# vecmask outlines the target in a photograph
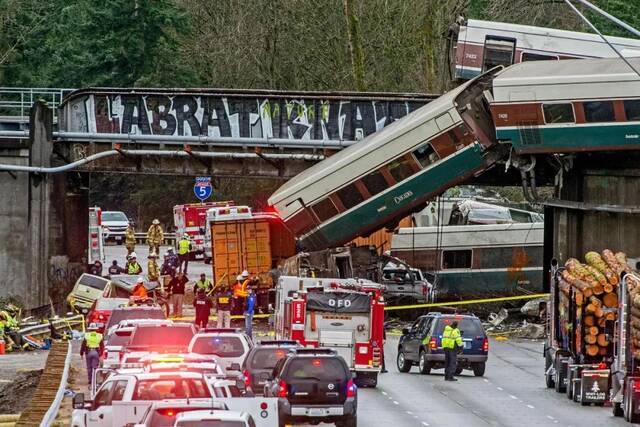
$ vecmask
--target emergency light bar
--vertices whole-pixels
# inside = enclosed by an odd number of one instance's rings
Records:
[[[299,345],[298,341],[292,340],[262,340],[258,343],[262,346],[267,346],[288,345],[295,345],[293,346]]]
[[[203,328],[205,329],[200,331],[200,332],[209,333],[239,333],[243,332],[240,329],[236,328]]]
[[[333,349],[329,348],[292,348],[289,352],[301,355],[337,355],[337,351]]]

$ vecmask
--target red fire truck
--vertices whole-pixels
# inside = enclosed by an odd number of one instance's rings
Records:
[[[294,340],[307,347],[327,347],[335,349],[345,360],[356,375],[356,381],[359,386],[376,386],[378,374],[382,367],[384,336],[384,300],[382,296],[382,286],[371,281],[350,279],[325,279],[284,276],[279,278],[276,293],[275,327],[277,339]]]
[[[204,254],[205,234],[207,209],[218,207],[234,206],[234,201],[220,201],[218,202],[197,203],[189,204],[177,205],[173,207],[174,218],[174,222],[176,237],[176,244],[184,234],[188,234],[191,238],[192,244],[192,257]]]

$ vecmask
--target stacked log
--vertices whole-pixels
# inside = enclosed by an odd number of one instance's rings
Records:
[[[607,320],[615,320],[617,315],[619,275],[623,272],[628,272],[629,268],[626,263],[626,256],[620,252],[615,254],[607,249],[601,253],[591,251],[585,254],[585,264],[574,258],[569,258],[565,264],[565,269],[561,274],[561,291],[568,296],[572,287],[574,302],[577,307],[576,316],[581,322],[583,331],[576,331],[576,343],[578,347],[584,342],[584,351],[587,356],[592,357],[611,356],[612,347],[604,331]],[[636,329],[639,345],[640,343],[640,317],[639,315]],[[637,310],[640,315],[640,280],[638,286],[638,301]]]

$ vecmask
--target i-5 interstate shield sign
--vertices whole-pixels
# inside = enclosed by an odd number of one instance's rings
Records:
[[[212,196],[213,190],[211,182],[211,177],[195,177],[194,191],[195,195],[201,202]]]

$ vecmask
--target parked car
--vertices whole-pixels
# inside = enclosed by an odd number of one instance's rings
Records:
[[[227,405],[222,402],[214,402],[213,404],[208,402],[198,402],[188,401],[184,402],[166,401],[159,401],[152,404],[147,410],[140,422],[136,423],[134,427],[174,427],[176,419],[179,413],[201,410],[227,410]]]
[[[443,369],[445,357],[441,342],[444,328],[453,321],[457,321],[463,342],[463,352],[457,356],[457,369],[456,374],[460,374],[464,369],[472,370],[475,376],[484,376],[489,347],[488,338],[482,326],[480,319],[473,315],[457,315],[437,313],[430,313],[418,318],[410,328],[405,328],[398,344],[397,367],[400,372],[409,372],[412,366],[417,365],[421,374],[429,374],[432,369]]]
[[[175,427],[192,427],[196,426],[203,427],[215,427],[219,426],[230,427],[255,427],[255,422],[252,416],[245,412],[205,410],[181,412],[176,418]]]
[[[67,302],[72,309],[80,313],[84,314],[88,313],[92,305],[97,299],[101,298],[104,294],[109,292],[110,280],[99,276],[92,275],[84,272],[77,280],[72,290],[67,297]]]
[[[195,326],[191,323],[173,323],[159,325],[147,324],[137,325],[124,349],[124,353],[122,359],[122,363],[138,363],[141,358],[151,353],[185,353],[189,344],[195,333]]]
[[[279,422],[281,426],[298,422],[302,422],[316,424],[322,422],[334,423],[339,427],[357,427],[357,389],[348,366],[344,360],[335,350],[326,348],[292,348],[286,357],[279,360],[273,371],[273,379],[266,382],[263,393],[267,397],[278,397],[278,404]]]
[[[279,340],[262,341],[251,349],[247,355],[242,366],[243,375],[246,387],[251,390],[257,395],[262,395],[264,392],[264,386],[267,381],[272,379],[273,370],[279,360],[285,357],[290,349],[301,347],[297,341]]]
[[[125,213],[120,211],[102,211],[101,217],[102,231],[103,237],[105,242],[110,241],[114,241],[121,245],[124,241],[125,232],[128,227],[130,222]]]
[[[253,346],[253,342],[244,332],[233,329],[227,329],[205,328],[194,335],[194,336],[189,344],[188,351],[193,353],[214,355],[219,357],[226,371],[240,371],[246,357]]]
[[[128,305],[129,300],[125,298],[98,298],[92,305],[86,317],[88,324],[94,324],[98,327],[100,331],[103,331],[114,309],[124,307]]]
[[[120,366],[121,361],[121,357],[124,352],[124,348],[128,345],[131,335],[138,324],[152,324],[156,325],[165,324],[171,324],[172,320],[154,319],[134,319],[121,321],[120,324],[112,326],[105,334],[104,354],[101,362],[101,366],[107,368],[116,368]]]

